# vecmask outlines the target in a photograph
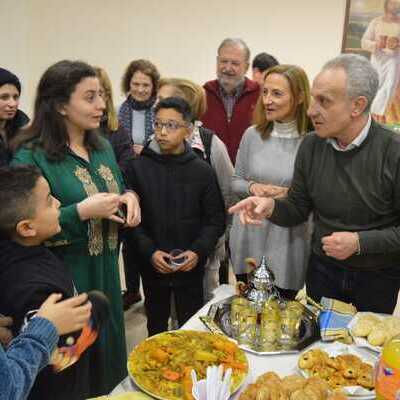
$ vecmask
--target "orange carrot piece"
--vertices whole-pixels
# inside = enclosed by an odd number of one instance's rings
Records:
[[[162,371],[162,376],[166,379],[173,382],[177,381],[181,378],[181,374],[178,372],[166,369]]]

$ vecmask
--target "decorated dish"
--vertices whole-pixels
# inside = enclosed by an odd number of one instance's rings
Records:
[[[286,400],[347,400],[348,398],[344,393],[331,391],[328,385],[324,380],[315,377],[307,378],[297,375],[290,375],[282,378],[274,372],[270,371],[265,373],[258,377],[256,381],[248,386],[240,395],[239,400],[269,400],[273,399]]]
[[[226,368],[232,368],[232,381],[231,392],[236,391],[241,385],[248,373],[248,363],[245,353],[238,347],[236,343],[223,336],[205,332],[179,330],[159,334],[145,340],[135,347],[129,356],[128,363],[128,369],[130,376],[138,387],[155,398],[165,400],[192,400],[192,389],[191,370],[195,369],[198,379],[206,378],[206,370],[208,366],[221,364]]]
[[[389,314],[379,314],[368,312],[358,312],[349,323],[348,327],[356,345],[359,347],[365,347],[376,352],[381,352],[383,345],[389,340],[400,333],[400,318],[388,315]]]
[[[333,391],[339,389],[351,398],[366,399],[371,399],[375,398],[373,375],[374,364],[377,360],[373,355],[367,352],[363,352],[355,347],[339,343],[333,343],[329,344],[322,344],[306,351],[301,354],[298,361],[298,367],[303,376],[308,377],[317,377],[325,381]]]

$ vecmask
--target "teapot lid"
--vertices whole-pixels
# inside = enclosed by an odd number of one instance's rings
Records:
[[[267,264],[266,257],[262,256],[261,262],[259,266],[255,269],[251,275],[250,280],[255,278],[258,280],[264,281],[272,284],[275,280],[275,278],[274,274]]]

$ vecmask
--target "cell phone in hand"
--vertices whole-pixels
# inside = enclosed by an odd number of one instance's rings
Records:
[[[186,261],[187,257],[182,255],[183,251],[183,250],[178,249],[174,249],[169,253],[171,257],[169,261],[170,268],[174,270],[175,270],[182,266]]]
[[[127,208],[125,204],[122,204],[119,208],[115,215],[122,219],[124,222],[124,223],[126,222],[127,214]]]

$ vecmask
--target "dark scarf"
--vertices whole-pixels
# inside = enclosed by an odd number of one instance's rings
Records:
[[[135,100],[129,95],[126,101],[123,102],[120,108],[118,117],[121,125],[125,130],[131,134],[132,130],[132,110],[140,111],[145,109],[145,138],[143,144],[146,144],[153,133],[153,126],[152,128],[154,118],[153,107],[155,100],[155,96],[151,97],[149,100],[142,102]]]

